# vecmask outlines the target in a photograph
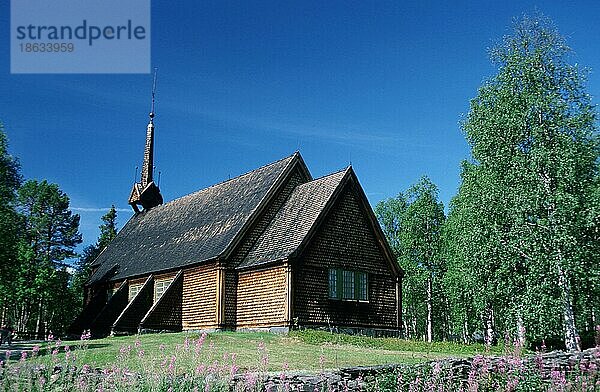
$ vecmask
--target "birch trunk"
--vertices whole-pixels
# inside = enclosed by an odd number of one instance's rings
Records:
[[[569,351],[581,351],[579,335],[576,328],[573,307],[570,284],[569,283],[566,274],[559,260],[558,264],[559,286],[562,292],[564,330],[565,336],[564,335],[566,349]]]
[[[43,315],[43,299],[40,297],[38,304],[38,313],[36,323],[36,327],[35,332],[36,336],[39,340],[41,332],[41,326]]]
[[[494,322],[493,317],[494,317],[493,313],[493,309],[489,306],[486,311],[486,325],[485,342],[487,345],[491,345],[494,343],[495,339]]]
[[[432,342],[432,279],[431,274],[428,278],[427,283],[427,342]]]
[[[520,347],[523,347],[525,344],[525,328],[523,320],[521,315],[520,313],[517,317],[517,341]]]

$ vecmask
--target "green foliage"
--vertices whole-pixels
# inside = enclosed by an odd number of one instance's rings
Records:
[[[463,129],[471,147],[472,161],[463,163],[461,188],[453,201],[445,233],[449,263],[446,287],[452,301],[454,321],[464,320],[483,329],[494,328],[514,332],[524,325],[531,340],[563,334],[566,346],[571,349],[576,347],[577,327],[590,326],[576,315],[582,312],[593,313],[579,297],[589,298],[600,283],[598,279],[597,217],[600,210],[593,200],[597,187],[598,142],[594,108],[584,88],[584,76],[578,68],[568,63],[569,49],[547,18],[537,16],[524,18],[515,24],[513,33],[491,51],[492,59],[498,67],[498,73],[481,87],[476,98],[471,101],[469,114],[463,123]],[[465,301],[471,305],[476,314],[469,314]],[[469,276],[463,283],[459,276]]]
[[[398,262],[405,272],[403,280],[403,313],[406,336],[414,338],[425,335],[430,342],[435,328],[438,336],[444,336],[446,329],[444,325],[444,299],[439,285],[445,270],[445,264],[441,251],[441,234],[445,218],[442,202],[438,202],[438,190],[428,177],[423,177],[418,183],[410,187],[404,194],[400,193],[397,197],[380,202],[375,209],[376,214],[392,248],[398,258]]]
[[[16,192],[21,183],[20,166],[18,160],[9,154],[8,147],[8,141],[2,123],[0,123],[0,310],[0,321],[5,321],[6,315],[4,310],[15,301],[14,295],[16,279],[14,266],[17,262],[17,254],[18,250],[17,246],[19,237],[22,231],[22,221],[15,209]]]
[[[70,289],[71,277],[66,260],[75,256],[75,248],[81,241],[81,236],[78,231],[79,225],[79,215],[73,215],[69,208],[69,197],[55,184],[50,184],[46,181],[28,180],[18,189],[17,202],[18,210],[24,220],[24,230],[18,241],[18,263],[13,267],[16,276],[15,303],[12,313],[17,329],[21,331],[35,331],[39,337],[45,332],[46,327],[57,332],[62,331],[70,319],[74,304],[74,298]]]
[[[76,265],[76,272],[73,278],[72,289],[78,305],[76,310],[80,310],[84,301],[84,287],[91,274],[92,270],[91,266],[94,261],[102,251],[117,235],[117,211],[113,204],[108,212],[100,218],[103,223],[99,226],[100,234],[97,243],[87,246],[84,250]],[[72,313],[76,314],[79,312],[75,311]]]

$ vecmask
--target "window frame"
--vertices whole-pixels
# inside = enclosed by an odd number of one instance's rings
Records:
[[[137,283],[135,284],[129,284],[128,291],[128,302],[131,302],[137,295],[141,290],[143,286],[143,283]],[[133,295],[131,294],[134,292],[135,292]]]
[[[370,298],[369,295],[369,275],[367,272],[354,270],[350,270],[339,268],[328,268],[328,298],[331,300],[347,301],[362,302],[368,303]]]
[[[153,303],[156,303],[162,297],[169,286],[172,282],[173,282],[174,278],[166,278],[164,279],[159,279],[154,281],[153,299]],[[159,285],[162,286],[162,291],[159,296],[158,294],[157,296],[157,290]]]

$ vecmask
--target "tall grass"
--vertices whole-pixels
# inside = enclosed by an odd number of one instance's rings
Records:
[[[206,391],[284,391],[297,390],[300,380],[290,372],[288,364],[284,362],[280,370],[273,372],[267,340],[256,343],[253,366],[239,367],[237,353],[220,351],[206,333],[188,336],[174,346],[147,347],[139,338],[126,340],[110,365],[96,368],[82,359],[92,344],[87,333],[73,347],[57,339],[44,347],[35,346],[30,353],[23,353],[20,358],[10,360],[10,353],[4,358],[0,358],[0,391]],[[366,391],[448,392],[511,391],[600,391],[600,347],[596,347],[591,360],[571,362],[567,368],[549,368],[541,352],[537,353],[534,360],[526,361],[519,346],[500,355],[476,354],[466,367],[458,369],[449,361],[439,360],[416,366],[403,366],[354,383],[354,388]],[[354,344],[358,347],[376,344],[383,348],[399,348],[409,342],[395,339],[374,339],[314,332],[295,335],[317,344],[329,344],[331,339],[337,339],[334,343]],[[317,389],[321,391],[349,390],[347,379],[331,384],[324,376]],[[327,359],[321,354],[317,368],[323,376]],[[442,350],[442,346],[433,345],[429,348]]]

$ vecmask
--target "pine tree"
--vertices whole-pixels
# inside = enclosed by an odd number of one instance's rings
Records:
[[[0,122],[0,323],[4,324],[10,316],[9,307],[14,301],[16,286],[15,288],[17,264],[17,248],[18,240],[22,227],[22,221],[15,209],[16,192],[21,183],[20,166],[18,160],[9,154],[8,149],[8,140],[2,124]]]
[[[69,208],[69,198],[57,185],[42,181],[29,180],[22,185],[18,192],[18,209],[25,221],[25,230],[19,245],[20,270],[18,272],[18,291],[20,307],[18,311],[21,329],[35,329],[39,338],[44,333],[44,324],[49,320],[56,320],[58,324],[56,330],[65,327],[63,317],[53,318],[58,312],[63,314],[65,305],[69,306],[73,302],[63,297],[68,294],[64,288],[69,282],[67,269],[70,265],[64,261],[76,256],[75,248],[81,241],[81,235],[78,231],[79,227],[79,215],[73,214]]]
[[[84,287],[91,274],[92,270],[91,265],[98,256],[116,236],[117,232],[117,222],[116,224],[117,215],[116,206],[112,205],[108,212],[101,217],[102,223],[99,227],[100,231],[100,235],[95,243],[86,247],[76,266],[77,271],[73,281],[73,288],[79,304],[83,304],[84,296]]]

